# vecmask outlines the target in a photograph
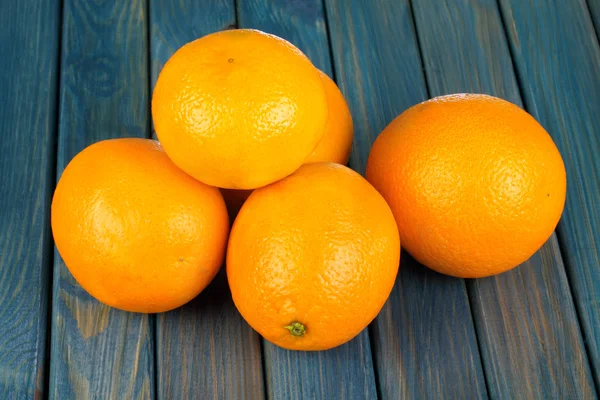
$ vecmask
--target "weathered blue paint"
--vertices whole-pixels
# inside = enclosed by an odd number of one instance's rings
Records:
[[[44,382],[47,367],[45,363],[47,335],[47,318],[52,258],[52,241],[49,226],[50,199],[54,184],[54,162],[55,156],[60,17],[59,3],[50,1],[14,1],[0,1],[0,268],[0,397],[6,399],[30,399],[42,396],[47,392]]]
[[[600,158],[598,154],[600,149],[600,48],[585,1],[501,0],[500,4],[521,88],[525,106],[550,133],[562,154],[567,172],[567,195],[565,209],[557,230],[562,254],[572,291],[597,390],[600,386],[600,289]]]
[[[594,24],[597,36],[600,38],[600,0],[588,0],[588,5]]]
[[[373,324],[373,348],[381,398],[463,398],[474,399],[487,397],[482,368],[464,281],[438,274],[419,265],[410,257],[403,253],[398,278],[390,298]],[[371,3],[358,1],[327,0],[327,7],[335,70],[342,92],[346,95],[355,123],[355,140],[350,165],[359,172],[364,172],[372,142],[391,120],[407,108],[426,99],[428,95],[424,79],[409,1],[385,1],[375,6]]]
[[[511,398],[546,399],[551,392],[559,398],[591,398],[594,394],[593,384],[569,288],[555,234],[540,252],[518,268],[495,277],[468,281],[468,285],[489,392],[492,398]],[[523,106],[496,0],[472,0],[456,2],[455,7],[441,6],[435,0],[414,0],[413,5],[429,88],[432,96],[461,92],[488,93]]]
[[[34,1],[10,1],[0,3],[0,121],[0,301],[0,393],[2,398],[31,398],[49,393],[50,398],[280,398],[482,398],[596,398],[593,380],[600,384],[600,231],[600,135],[600,50],[596,31],[600,25],[599,0],[556,1],[518,0],[495,0],[458,0],[448,3],[424,0],[382,2],[298,0],[199,1],[135,0],[126,2],[62,1]],[[108,137],[148,137],[150,90],[167,58],[182,44],[210,32],[235,27],[237,14],[239,26],[261,29],[284,37],[302,49],[318,68],[336,78],[353,114],[356,132],[350,166],[362,173],[374,138],[398,113],[430,96],[461,91],[492,93],[521,105],[520,89],[525,107],[549,130],[564,157],[568,175],[567,205],[557,233],[533,258],[517,269],[494,278],[466,281],[435,274],[403,254],[399,276],[391,297],[371,327],[349,343],[331,351],[311,353],[285,351],[264,341],[261,361],[261,341],[234,309],[223,272],[195,301],[175,311],[155,317],[116,311],[93,300],[74,280],[55,252],[53,294],[48,293],[52,260],[49,209],[56,170],[59,176],[70,159],[88,144]],[[48,303],[52,297],[50,366],[45,365]],[[60,71],[58,43],[61,14],[63,39]],[[55,152],[57,117],[59,122],[58,156]],[[60,72],[60,105],[56,100]],[[49,373],[50,388],[43,387]]]
[[[147,24],[147,3],[142,0],[119,2],[101,2],[65,0],[63,13],[59,127],[57,166],[58,177],[73,157],[86,146],[103,139],[119,137],[149,137],[149,112]],[[54,399],[88,398],[92,399],[154,399],[154,333],[152,327],[153,316],[124,312],[102,305],[86,293],[73,278],[56,251],[55,257],[53,290],[50,383],[50,397]]]

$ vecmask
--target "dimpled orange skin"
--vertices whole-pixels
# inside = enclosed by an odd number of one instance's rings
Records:
[[[381,195],[362,177],[345,166],[331,163],[315,163],[304,165],[289,177],[253,192],[243,206],[233,226],[227,252],[227,274],[234,303],[247,322],[266,339],[284,348],[299,350],[325,350],[345,343],[362,331],[377,315],[390,293],[395,281],[399,265],[400,243],[397,228],[391,211]],[[303,324],[304,334],[296,337],[290,330],[295,323]]]
[[[351,114],[343,95],[333,80],[327,75],[321,71],[319,71],[322,80],[324,84],[327,99],[328,109],[328,115],[324,134],[317,146],[305,162],[305,163],[316,162],[332,162],[342,164],[346,164],[349,158],[353,139],[353,123]]]
[[[152,98],[152,113],[157,135],[169,157],[186,172],[206,184],[229,189],[251,189],[269,184],[290,174],[302,164],[315,148],[323,134],[327,116],[327,106],[324,86],[318,72],[304,54],[290,43],[280,38],[256,30],[238,29],[213,33],[183,46],[168,61],[159,76]]]
[[[512,103],[491,96],[474,94],[458,94],[439,97],[410,108],[394,120],[378,137],[369,155],[366,176],[385,198],[394,213],[399,229],[403,247],[419,262],[443,274],[466,278],[486,277],[509,270],[531,257],[551,235],[559,220],[564,206],[566,191],[566,174],[562,159],[551,137],[533,117]]]
[[[195,180],[174,165],[156,141],[144,139],[116,139],[98,142],[86,148],[71,161],[63,172],[54,194],[51,211],[51,225],[57,248],[67,267],[83,288],[100,301],[110,306],[128,311],[151,313],[167,311],[183,305],[197,295],[214,277],[223,261],[229,226],[225,205],[219,190]]]
[[[341,92],[333,80],[324,73],[319,71],[321,78],[323,81],[327,98],[328,108],[328,114],[325,131],[317,146],[305,162],[306,163],[319,162],[332,162],[342,164],[346,164],[349,159],[353,138],[353,123],[350,111],[344,98]],[[252,191],[248,190],[222,189],[222,192],[229,211],[231,220],[236,216],[241,207]]]

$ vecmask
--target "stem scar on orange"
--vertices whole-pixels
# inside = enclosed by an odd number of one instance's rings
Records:
[[[255,190],[243,206],[232,228],[227,254],[227,274],[234,303],[247,322],[266,339],[284,348],[300,350],[324,350],[343,344],[357,335],[375,318],[392,290],[398,270],[400,253],[400,240],[392,212],[381,195],[360,175],[344,166],[332,163],[313,163],[304,165],[293,174],[275,183]]]
[[[156,141],[145,139],[114,139],[98,142],[88,147],[73,158],[64,171],[55,190],[51,210],[51,225],[57,248],[67,267],[83,288],[100,301],[110,306],[128,311],[151,313],[166,311],[180,306],[192,299],[211,282],[223,261],[229,227],[228,216],[223,199],[218,189],[197,181],[175,166]]]
[[[441,273],[464,278],[486,277],[509,270],[531,257],[551,235],[559,220],[564,206],[566,193],[566,175],[563,161],[551,137],[533,117],[516,105],[492,96],[477,94],[458,94],[435,98],[410,108],[390,123],[375,141],[368,160],[366,176],[385,198],[395,215],[403,246],[419,262]]]

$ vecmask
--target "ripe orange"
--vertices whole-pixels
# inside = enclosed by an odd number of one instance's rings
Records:
[[[324,84],[328,108],[328,115],[324,134],[317,146],[305,162],[305,163],[322,161],[342,164],[346,164],[349,158],[353,139],[353,123],[351,114],[346,102],[341,92],[333,80],[326,74],[321,71],[319,71],[322,80]]]
[[[369,156],[366,177],[380,191],[394,212],[403,246],[419,262],[439,272],[457,277],[472,278],[490,276],[510,269],[525,261],[536,252],[550,236],[559,221],[565,203],[566,175],[562,158],[548,133],[524,110],[508,102],[491,96],[474,94],[459,94],[435,98],[410,108],[394,120],[378,137]]]
[[[345,100],[341,92],[333,80],[324,73],[320,71],[319,72],[324,84],[328,108],[328,115],[324,134],[317,146],[305,162],[308,163],[324,161],[342,164],[346,164],[349,158],[353,139],[353,123],[351,115]],[[226,202],[232,221],[239,211],[241,207],[252,191],[248,190],[222,189],[222,193]]]
[[[213,279],[223,260],[229,227],[226,209],[220,191],[195,180],[175,166],[156,141],[144,139],[116,139],[98,142],[86,148],[71,161],[64,171],[55,191],[51,211],[51,225],[56,245],[66,265],[80,285],[101,302],[123,310],[150,313],[166,311],[182,305],[192,299]]]
[[[360,175],[344,166],[331,163],[312,163],[303,166],[289,177],[254,191],[243,206],[233,226],[227,252],[227,274],[234,302],[241,314],[252,327],[268,340],[284,348],[302,350],[322,350],[337,346],[353,338],[373,320],[390,294],[398,270],[400,251],[399,235],[391,210],[378,192]]]
[[[265,185],[289,175],[301,165],[312,152],[323,134],[327,116],[326,94],[319,73],[302,52],[285,40],[256,30],[238,29],[211,34],[183,46],[168,61],[160,74],[152,97],[152,113],[157,135],[166,152],[176,165],[200,181],[215,186],[234,189],[251,189]]]

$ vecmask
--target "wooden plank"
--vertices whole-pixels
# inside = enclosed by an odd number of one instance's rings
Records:
[[[57,167],[59,176],[73,156],[87,145],[103,139],[126,136],[147,137],[149,132],[149,98],[147,53],[147,3],[142,0],[119,2],[103,2],[64,0],[58,152]],[[82,289],[67,270],[60,256],[57,252],[55,258],[52,315],[50,397],[57,399],[83,398],[88,399],[154,399],[154,337],[152,316],[119,311],[100,304]]]
[[[512,398],[545,399],[554,396],[558,398],[591,398],[594,394],[593,384],[556,236],[554,235],[537,254],[518,268],[495,277],[467,281],[485,370],[489,394],[493,398]],[[414,0],[413,5],[420,44],[431,96],[461,92],[487,93],[506,99],[518,105],[522,104],[509,50],[497,5],[496,0],[465,0],[454,3],[454,7],[442,7],[434,0]]]
[[[356,338],[350,342],[335,349],[316,353],[289,351],[263,340],[266,381],[268,397],[274,399],[294,399],[315,398],[374,399],[377,395],[368,333],[366,329]],[[315,65],[326,73],[332,75],[330,55],[322,1],[316,0],[289,1],[285,0],[250,0],[237,3],[238,27],[259,29],[284,38],[299,47],[311,60]]]
[[[234,0],[203,0],[199,1],[185,0],[174,2],[167,0],[150,0],[150,30],[151,74],[151,87],[153,88],[160,72],[166,62],[177,49],[189,42],[210,33],[222,30],[235,28],[236,20]]]
[[[409,255],[403,254],[398,278],[391,296],[373,325],[373,350],[375,357],[381,398],[487,398],[486,388],[464,281],[438,274],[417,264]],[[349,165],[363,173],[372,143],[381,130],[396,116],[407,108],[428,98],[412,19],[409,1],[382,1],[376,6],[360,1],[327,0],[327,6],[335,69],[342,92],[346,95],[355,121],[355,144]]]
[[[254,399],[265,397],[261,359],[260,338],[243,320],[235,308],[227,284],[224,269],[200,296],[190,303],[176,310],[157,315],[157,360],[158,398],[171,399],[179,398]],[[233,0],[178,1],[154,0],[150,2],[151,50],[151,74],[153,87],[160,71],[170,56],[182,45],[214,31],[235,27],[235,10]]]
[[[588,5],[593,21],[597,36],[600,40],[600,0],[588,0]]]
[[[238,24],[240,28],[255,28],[285,38],[303,51],[315,66],[327,74],[332,75],[331,59],[324,15],[324,8],[322,2],[317,0],[301,0],[297,1],[285,0],[268,1],[264,0],[240,1],[237,6]]]
[[[49,205],[54,182],[54,155],[56,139],[56,122],[59,48],[60,6],[58,2],[20,1],[0,2],[0,46],[2,50],[0,61],[0,175],[0,280],[0,380],[0,393],[7,399],[27,399],[42,397],[46,392],[44,376],[47,371],[45,363],[47,334],[47,316],[52,259],[52,242],[49,226]]]
[[[206,399],[257,399],[264,398],[264,390],[260,343],[259,337],[243,320],[233,304],[223,269],[214,280],[196,299],[174,311],[157,315],[157,374],[158,382],[157,393],[159,399],[189,399],[193,398]]]
[[[578,313],[596,387],[600,387],[600,291],[600,159],[598,155],[600,147],[600,50],[585,0],[570,1],[562,0],[552,2],[528,0],[500,0],[504,20],[511,22],[505,24],[526,107],[549,131],[562,154],[567,172],[567,195],[565,209],[558,227],[558,236],[567,273]]]

